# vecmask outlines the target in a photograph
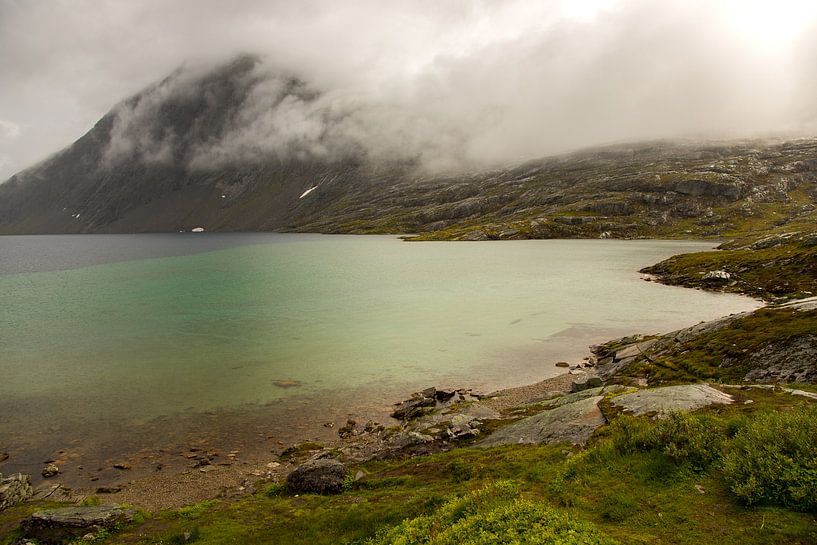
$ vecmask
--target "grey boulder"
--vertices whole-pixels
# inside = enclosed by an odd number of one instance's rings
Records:
[[[341,492],[347,472],[346,467],[339,461],[332,459],[318,459],[308,461],[297,468],[287,476],[286,482],[288,491],[297,494],[303,493],[334,494]]]
[[[35,512],[22,523],[22,533],[25,538],[48,544],[59,544],[104,529],[110,530],[121,524],[125,524],[132,521],[135,514],[134,510],[124,508],[115,505],[113,506],[74,507],[53,509]]]

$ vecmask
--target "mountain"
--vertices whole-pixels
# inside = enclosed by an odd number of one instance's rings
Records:
[[[200,226],[209,231],[271,230],[346,233],[418,233],[422,239],[465,239],[587,237],[728,237],[814,216],[817,193],[817,139],[694,143],[665,141],[613,146],[538,160],[502,169],[455,175],[430,175],[419,170],[413,157],[384,160],[347,135],[349,113],[307,82],[267,71],[256,57],[244,56],[210,71],[180,70],[116,106],[71,146],[0,184],[0,233],[93,233],[186,231]]]
[[[312,186],[354,174],[359,168],[353,156],[340,161],[293,155],[267,156],[262,160],[234,161],[219,156],[207,163],[216,153],[212,146],[234,130],[248,101],[270,80],[258,71],[259,61],[246,55],[209,73],[192,74],[179,70],[161,82],[124,101],[98,121],[92,129],[72,145],[39,164],[16,175],[0,186],[0,233],[72,233],[178,231],[204,225],[210,230],[271,230],[286,227],[288,218],[298,213],[299,196]],[[268,96],[271,110],[294,100],[306,103],[315,100],[316,94],[296,79],[277,78]]]

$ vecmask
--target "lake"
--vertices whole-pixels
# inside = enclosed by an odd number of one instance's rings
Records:
[[[427,386],[461,385],[487,390],[533,382],[558,373],[553,362],[585,356],[588,344],[635,332],[660,333],[758,306],[756,301],[736,295],[710,293],[642,281],[636,270],[678,253],[711,249],[710,243],[675,241],[558,240],[461,243],[408,243],[389,236],[336,236],[289,234],[171,234],[159,235],[0,236],[0,448],[16,453],[18,469],[35,456],[37,464],[68,443],[93,451],[92,438],[105,435],[109,450],[118,435],[128,434],[132,449],[152,436],[138,430],[172,416],[243,410],[307,407],[313,411],[325,400],[327,419],[340,408],[351,414],[375,403],[381,413],[400,396]],[[172,442],[173,427],[165,426],[163,440]],[[278,433],[270,415],[269,434]]]

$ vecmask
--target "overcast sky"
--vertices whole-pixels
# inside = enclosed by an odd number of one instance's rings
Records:
[[[726,137],[774,133],[815,134],[817,126],[817,2],[800,0],[554,0],[550,1],[380,0],[228,0],[0,0],[0,181],[74,141],[115,104],[183,64],[198,66],[224,61],[241,52],[261,54],[267,66],[298,75],[318,88],[336,91],[376,105],[398,105],[402,118],[382,126],[411,133],[416,140],[455,134],[461,157],[486,164],[515,161],[595,144],[660,137]]]

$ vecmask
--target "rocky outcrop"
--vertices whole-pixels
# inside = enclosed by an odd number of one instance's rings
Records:
[[[698,409],[714,404],[730,404],[734,401],[731,396],[706,384],[690,384],[646,389],[615,397],[611,400],[614,406],[630,414],[637,415],[649,414],[656,415],[664,415],[677,411],[690,411]]]
[[[601,388],[587,391],[587,396],[575,401],[565,403],[555,408],[543,411],[535,415],[525,418],[498,430],[477,444],[481,447],[490,447],[511,444],[536,444],[568,442],[574,444],[584,444],[596,429],[607,422],[597,405],[602,399]]]
[[[79,537],[105,529],[110,530],[119,525],[131,522],[135,514],[134,510],[123,508],[119,506],[95,506],[93,507],[72,507],[46,510],[35,512],[22,523],[22,533],[25,538],[34,540],[46,544],[60,544]]]
[[[745,375],[744,380],[750,382],[773,383],[783,382],[788,383],[817,383],[817,335],[807,335],[772,344],[749,356],[742,364],[753,368]],[[728,367],[734,362],[725,359],[723,366]]]
[[[445,407],[457,402],[480,399],[482,396],[469,389],[458,389],[438,390],[434,387],[430,387],[420,392],[416,392],[412,394],[411,398],[396,404],[391,416],[397,419],[406,421],[414,419],[424,415],[432,411],[433,409]]]
[[[31,484],[29,475],[22,474],[18,473],[5,478],[0,473],[0,512],[29,499],[33,494],[33,490]]]
[[[343,490],[343,485],[347,472],[346,467],[339,461],[332,459],[318,459],[308,461],[298,467],[286,477],[286,485],[289,492],[295,494],[309,493],[324,494],[337,494]]]
[[[601,378],[595,374],[583,373],[575,376],[577,377],[571,382],[571,392],[578,392],[589,389],[596,388],[603,386],[603,382]]]
[[[741,195],[741,186],[738,182],[724,181],[712,181],[697,179],[689,179],[677,183],[673,188],[675,192],[685,195],[697,197],[721,197],[727,200],[733,201],[739,199]]]

